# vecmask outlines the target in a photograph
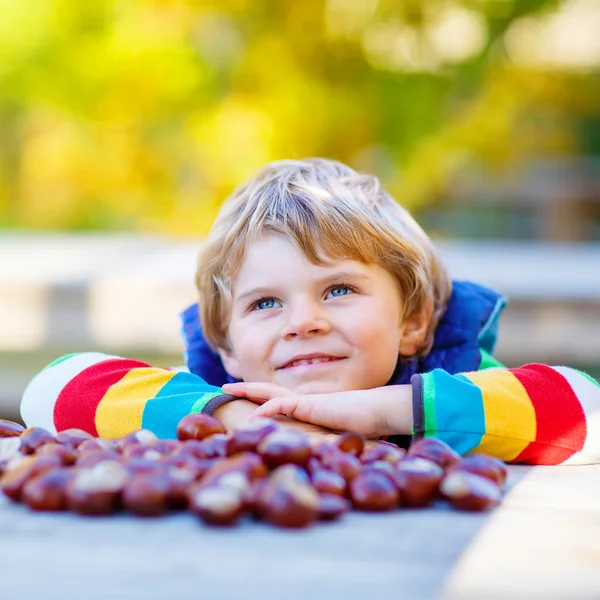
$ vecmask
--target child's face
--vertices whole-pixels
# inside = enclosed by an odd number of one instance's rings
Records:
[[[401,321],[401,301],[398,288],[392,276],[381,267],[352,260],[345,260],[324,265],[313,265],[294,244],[279,234],[265,234],[246,249],[245,258],[234,283],[231,318],[228,330],[231,352],[221,352],[225,366],[232,375],[247,381],[271,382],[300,393],[321,393],[378,387],[387,383],[396,366],[405,326]]]

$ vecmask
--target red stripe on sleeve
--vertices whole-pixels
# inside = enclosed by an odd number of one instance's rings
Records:
[[[98,436],[95,421],[95,415],[97,407],[108,389],[123,378],[132,368],[149,367],[145,362],[127,359],[116,358],[106,360],[95,364],[83,370],[67,383],[60,393],[55,404],[54,413],[54,423],[57,431],[72,428],[78,428],[88,432],[94,436]]]
[[[528,445],[513,461],[534,464],[552,465],[561,463],[583,448],[587,433],[585,414],[578,399],[567,380],[559,373],[550,367],[542,364],[531,364],[511,371],[524,387],[533,405],[536,417],[536,440]]]

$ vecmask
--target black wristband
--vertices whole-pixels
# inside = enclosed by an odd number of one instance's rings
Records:
[[[232,401],[242,399],[232,395],[226,394],[222,394],[212,398],[204,407],[201,412],[210,416],[213,416],[214,412],[220,407]]]

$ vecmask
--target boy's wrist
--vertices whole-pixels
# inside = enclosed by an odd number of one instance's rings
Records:
[[[377,410],[379,417],[379,428],[381,431],[380,436],[389,435],[407,435],[411,434],[413,425],[413,402],[412,385],[408,384],[403,385],[387,386],[380,388],[381,394],[378,399]]]

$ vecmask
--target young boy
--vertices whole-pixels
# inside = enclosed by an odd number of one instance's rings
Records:
[[[343,164],[321,159],[276,162],[263,168],[254,179],[237,189],[224,204],[200,256],[196,277],[200,302],[182,313],[188,372],[159,369],[137,361],[93,353],[70,355],[52,363],[31,382],[22,399],[22,417],[28,426],[39,425],[53,431],[77,426],[101,437],[118,437],[143,426],[163,437],[173,437],[178,420],[193,411],[215,415],[229,430],[254,414],[291,416],[290,423],[313,431],[356,430],[371,438],[386,436],[402,445],[411,440],[408,436],[438,436],[460,452],[483,451],[509,462],[547,464],[599,462],[600,458],[600,386],[588,376],[570,368],[533,365],[507,370],[492,357],[498,318],[505,300],[490,290],[465,282],[451,282],[429,238],[372,176],[359,174]]]

